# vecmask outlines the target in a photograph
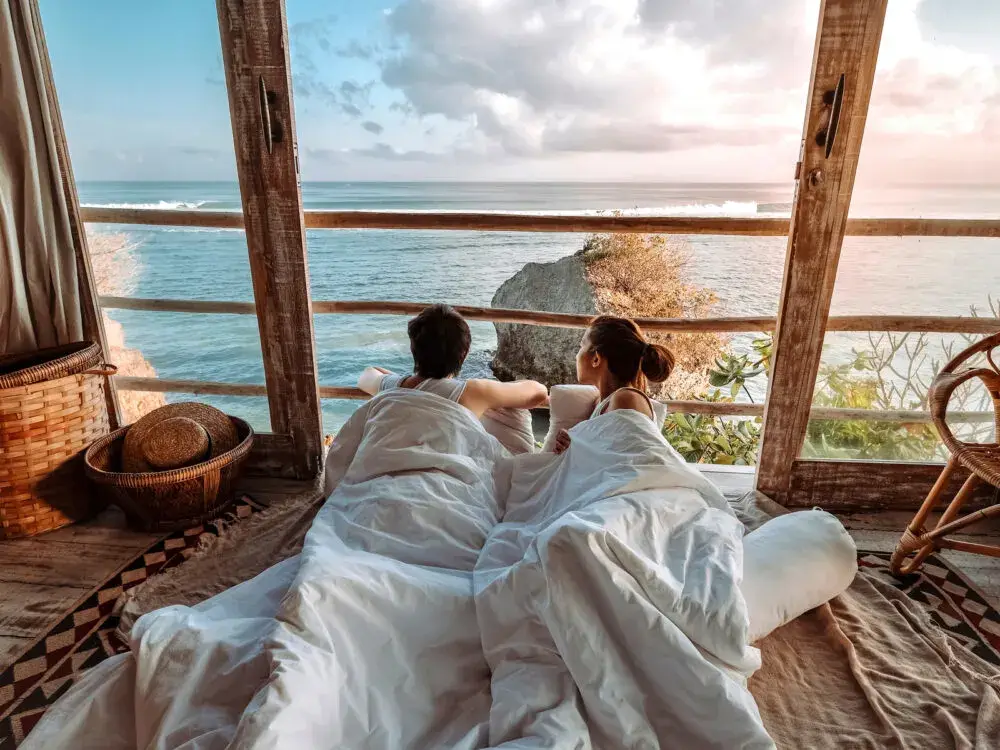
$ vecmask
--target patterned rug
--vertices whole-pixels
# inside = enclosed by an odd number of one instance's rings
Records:
[[[220,518],[207,524],[168,535],[158,541],[97,588],[28,649],[19,659],[0,675],[0,747],[4,750],[19,744],[53,702],[69,689],[79,674],[110,656],[128,649],[115,635],[119,618],[112,612],[123,593],[161,572],[176,566],[188,558],[203,538],[218,535],[228,524],[251,515],[264,507],[244,495]]]
[[[0,675],[0,749],[16,746],[36,724],[50,705],[68,690],[82,672],[126,648],[114,635],[118,621],[112,610],[122,593],[156,574],[183,562],[205,534],[218,535],[220,526],[213,523],[168,536],[159,541],[99,588],[55,626],[7,670]],[[938,555],[931,555],[918,572],[898,581],[888,574],[888,553],[859,552],[859,566],[868,573],[882,577],[928,609],[934,622],[952,637],[985,661],[1000,667],[1000,614],[965,577]],[[245,496],[234,506],[226,520],[246,517],[262,508]]]
[[[916,573],[897,579],[888,572],[890,553],[859,552],[859,567],[881,578],[905,593],[908,597],[924,605],[935,624],[983,660],[1000,667],[1000,613],[965,576],[938,554],[932,554]]]

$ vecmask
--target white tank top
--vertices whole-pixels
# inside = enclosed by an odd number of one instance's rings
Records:
[[[634,391],[644,397],[649,405],[652,416],[651,419],[657,423],[656,409],[653,402],[648,395],[639,389],[629,387],[625,387],[616,390],[606,398],[600,401],[595,408],[591,416],[593,418],[604,414],[614,395],[621,391],[626,390]]]
[[[406,389],[429,392],[451,401],[458,402],[464,393],[467,381],[454,378],[446,379],[425,379],[415,386]],[[383,377],[379,387],[379,392],[390,390],[401,387],[401,382],[410,375],[388,374]]]

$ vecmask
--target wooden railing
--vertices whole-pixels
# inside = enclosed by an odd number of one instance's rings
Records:
[[[850,316],[830,316],[826,330],[841,332],[879,331],[988,334],[1000,331],[1000,319],[989,317],[957,316],[909,316],[854,315]],[[636,322],[646,331],[665,333],[728,332],[761,332],[774,330],[777,318],[766,316],[679,318],[635,318]],[[101,304],[103,308],[166,312],[226,314],[255,314],[255,304],[250,302],[137,298],[101,296]],[[467,319],[503,323],[584,329],[588,326],[592,316],[501,308],[456,305],[455,309]],[[425,308],[430,302],[366,301],[313,301],[312,308],[314,314],[414,315]]]
[[[971,317],[895,316],[832,316],[826,329],[833,331],[909,331],[955,333],[992,333],[1000,330],[1000,319]],[[193,393],[197,395],[267,396],[266,385],[121,376],[115,380],[121,390]],[[637,322],[647,331],[687,333],[702,332],[758,332],[774,330],[776,318],[765,317],[726,317],[695,319],[638,318]],[[120,297],[101,297],[101,303],[104,308],[189,313],[232,314],[255,314],[255,305],[248,302],[126,298]],[[467,319],[506,323],[573,328],[586,328],[592,316],[481,307],[457,306],[457,310]],[[313,303],[313,314],[356,314],[411,315],[424,310],[428,302],[369,301],[318,301]],[[811,419],[862,420],[886,422],[931,423],[930,412],[913,410],[893,411],[827,408],[818,407],[811,410]],[[764,403],[711,402],[691,400],[665,400],[665,404],[675,412],[721,416],[759,417],[763,415]],[[326,399],[364,399],[368,396],[358,388],[320,385],[320,397]],[[962,412],[951,415],[956,422],[987,422],[993,418],[988,412]]]
[[[267,392],[265,384],[243,384],[220,382],[142,377],[118,376],[115,381],[119,389],[129,391],[189,393],[195,395],[212,395],[254,397],[267,397]],[[810,412],[811,419],[830,420],[862,420],[899,423],[928,423],[932,422],[930,412],[913,410],[879,410],[815,407]],[[764,412],[764,403],[739,403],[665,399],[663,403],[674,412],[715,416],[761,417]],[[365,400],[370,396],[359,388],[346,386],[321,386],[319,388],[320,397],[324,399]],[[954,422],[973,423],[984,423],[993,421],[992,412],[950,412],[949,416]]]
[[[654,217],[615,215],[570,216],[503,213],[440,212],[323,211],[309,210],[304,212],[305,228],[310,229],[374,229],[464,231],[588,233],[646,233],[702,235],[787,236],[790,224],[788,218],[740,217]],[[884,237],[900,236],[1000,238],[1000,220],[956,219],[860,218],[847,220],[846,234],[853,236]],[[84,221],[90,223],[179,226],[242,229],[244,225],[243,213],[235,211],[113,208],[86,206],[81,209]]]
[[[305,227],[313,229],[384,229],[549,232],[629,232],[675,234],[778,236],[787,234],[790,220],[777,218],[648,217],[611,215],[563,216],[497,213],[428,213],[345,211],[305,211]],[[850,315],[829,317],[825,330],[840,332],[878,331],[989,334],[1000,331],[1000,318],[967,316]],[[852,219],[847,222],[847,234],[858,236],[1000,237],[1000,220],[930,219]],[[83,207],[83,220],[94,223],[185,226],[212,228],[243,228],[242,212]],[[752,333],[774,331],[777,321],[773,315],[688,319],[636,318],[645,331],[663,333]],[[135,298],[104,296],[100,300],[103,308],[162,312],[251,315],[258,313],[254,302]],[[189,393],[199,395],[267,397],[266,385],[119,376],[115,384],[123,390]],[[592,316],[476,306],[455,306],[468,320],[585,329]],[[430,303],[401,301],[343,301],[313,301],[313,314],[414,315]],[[904,423],[930,423],[930,412],[911,410],[888,411],[813,407],[810,419],[857,420]],[[765,404],[674,400],[663,401],[675,412],[716,416],[762,417]],[[368,395],[354,387],[319,385],[321,399],[365,399]],[[985,412],[957,412],[950,416],[961,422],[989,422],[993,415]]]

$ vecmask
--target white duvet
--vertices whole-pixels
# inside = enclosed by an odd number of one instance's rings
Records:
[[[493,673],[490,744],[507,748],[773,748],[745,682],[760,665],[758,650],[747,645],[748,617],[739,585],[742,568],[742,527],[717,489],[675,454],[646,416],[624,409],[583,422],[571,430],[572,445],[560,460],[528,455],[506,463],[497,474],[507,503],[503,521],[492,531],[475,569],[476,603],[484,650]]]
[[[110,659],[91,671],[48,712],[22,748],[302,748],[424,749],[465,748],[771,747],[744,680],[759,665],[757,652],[746,645],[747,614],[738,586],[741,570],[740,527],[720,495],[669,448],[646,417],[617,411],[574,427],[572,448],[562,457],[530,455],[512,459],[465,409],[431,394],[390,390],[360,408],[338,437],[328,467],[331,494],[309,532],[301,555],[195,607],[168,607],[140,618],[132,632],[130,653]]]

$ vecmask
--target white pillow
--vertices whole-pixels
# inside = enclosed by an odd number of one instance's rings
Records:
[[[485,430],[496,438],[510,453],[515,455],[532,452],[535,448],[535,442],[532,424],[531,412],[527,409],[505,408],[489,409],[483,414],[480,420]]]
[[[555,438],[560,429],[568,430],[591,416],[600,399],[598,389],[592,386],[575,384],[573,385],[554,385],[550,390],[550,425],[542,447],[542,452],[553,452],[555,443]],[[654,421],[661,430],[668,412],[666,404],[653,400]]]
[[[667,405],[657,400],[652,401],[654,421],[658,428],[658,429],[662,430],[668,411]]]
[[[549,428],[542,447],[542,452],[554,452],[556,434],[562,429],[568,430],[590,417],[599,400],[599,392],[596,387],[585,385],[553,385],[550,390],[550,419]]]
[[[773,518],[744,537],[744,575],[741,588],[748,606],[750,625],[749,641],[754,642],[807,611],[823,604],[843,592],[852,582],[857,571],[857,553],[854,541],[836,517],[819,509],[791,513]]]

